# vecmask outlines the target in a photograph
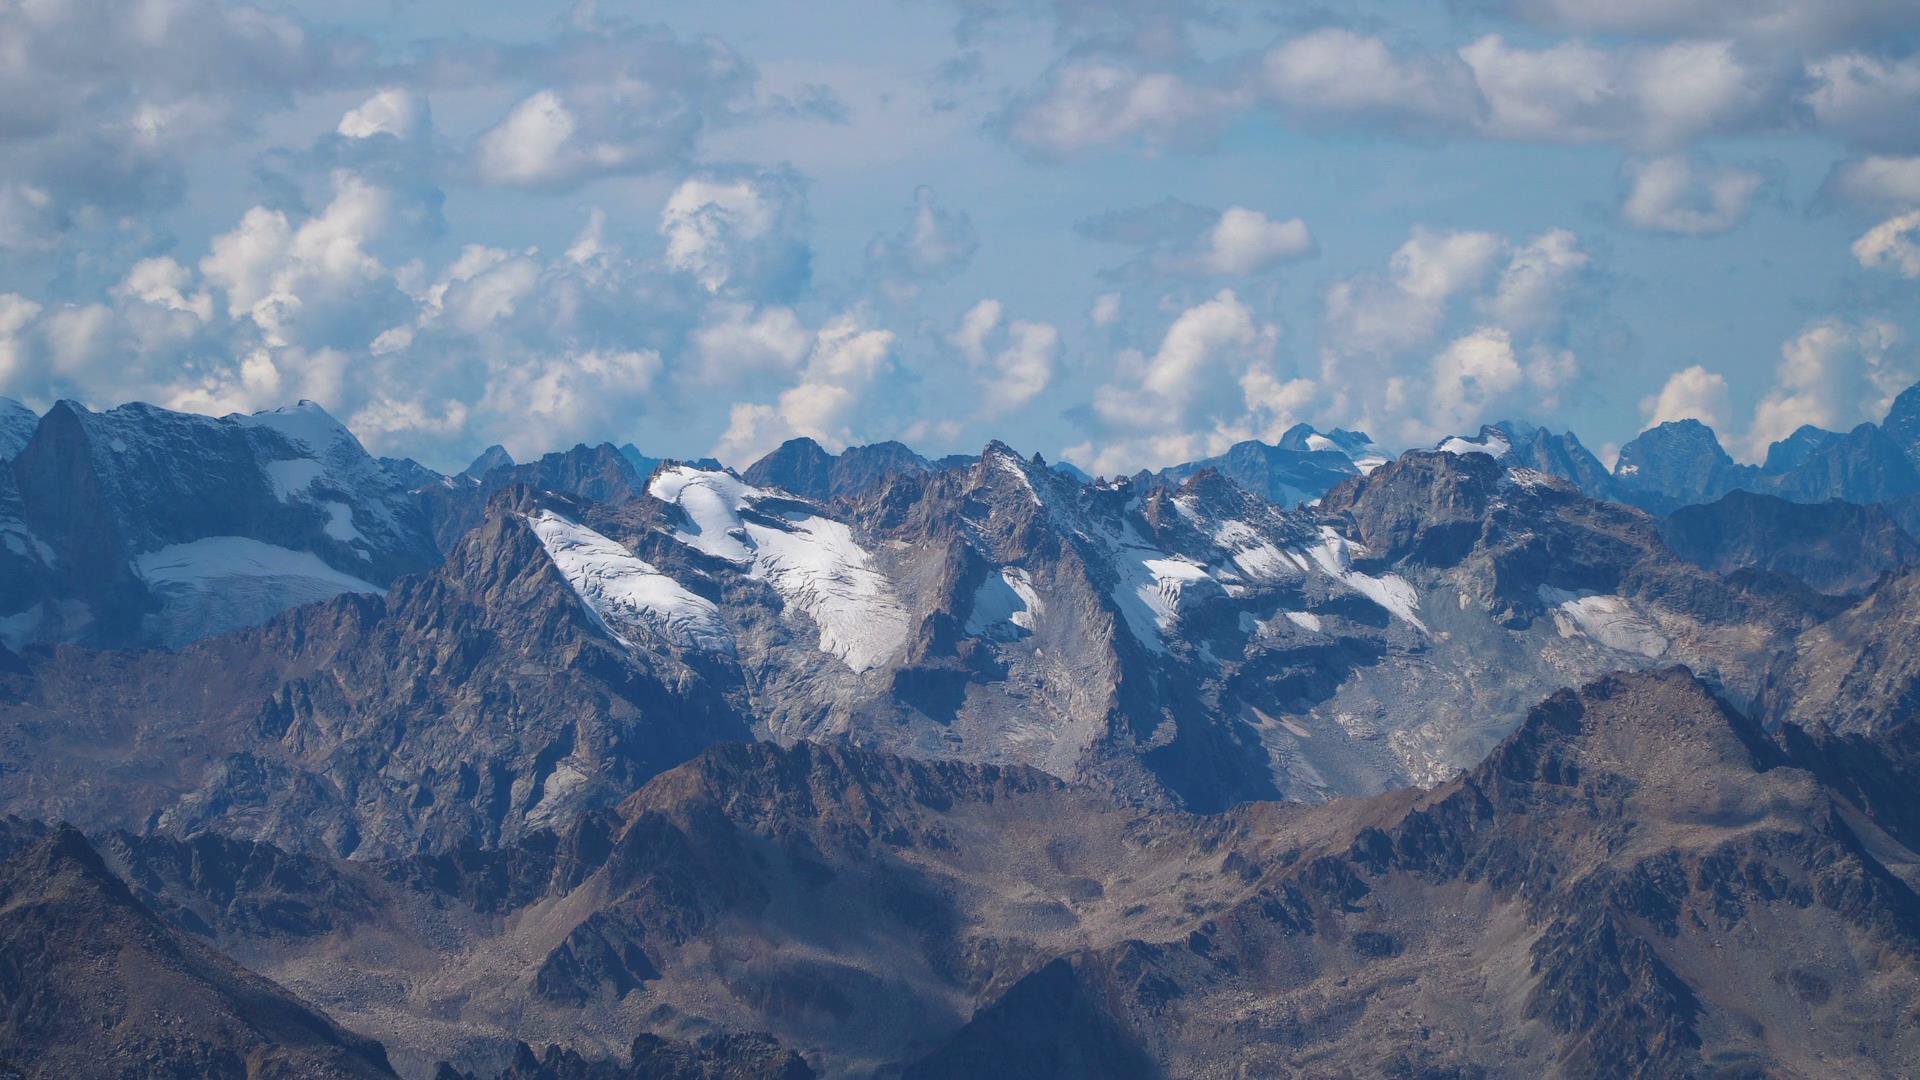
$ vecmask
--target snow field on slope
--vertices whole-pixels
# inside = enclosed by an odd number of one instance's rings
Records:
[[[688,589],[608,537],[547,509],[527,518],[546,551],[581,600],[612,636],[626,642],[621,630],[644,629],[682,647],[725,653],[733,652],[733,636],[715,604]]]
[[[1007,636],[1023,631],[1032,633],[1044,606],[1025,569],[1006,567],[996,574],[989,574],[976,590],[965,632],[977,636],[997,634]],[[1013,631],[1006,630],[1007,625],[1013,627]]]
[[[1374,576],[1352,569],[1354,546],[1331,527],[1322,526],[1320,541],[1308,549],[1308,554],[1323,571],[1421,631],[1426,632],[1427,628],[1417,615],[1419,603],[1418,593],[1410,583],[1397,575],[1389,574]]]
[[[135,556],[130,562],[134,571],[161,601],[162,611],[149,617],[165,643],[175,644],[201,636],[259,624],[292,607],[329,599],[345,593],[383,593],[383,588],[335,569],[312,553],[287,549],[242,536],[216,536],[168,546]]]
[[[1563,636],[1582,635],[1608,648],[1655,658],[1665,654],[1671,642],[1621,596],[1576,593],[1548,586],[1540,586],[1538,592],[1542,600],[1554,606]]]
[[[648,488],[651,496],[682,508],[692,528],[675,532],[677,541],[743,567],[750,576],[767,582],[786,603],[806,613],[819,628],[819,649],[842,659],[856,674],[877,666],[905,646],[911,617],[897,599],[892,586],[845,524],[817,515],[788,511],[778,513],[779,525],[742,516],[756,503],[773,497],[729,474],[681,466],[660,470]]]

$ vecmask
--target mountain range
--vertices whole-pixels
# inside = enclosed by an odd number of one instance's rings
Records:
[[[368,452],[316,404],[214,419],[141,406],[0,410],[0,1074],[617,1078],[630,1076],[1899,1075],[1920,1053],[1920,742],[1911,612],[1920,600],[1920,389],[1877,426],[1795,433],[1757,466],[1736,464],[1698,421],[1650,428],[1608,469],[1573,436],[1508,421],[1392,456],[1359,433],[1306,428],[1162,471],[1100,479],[993,442],[976,454],[930,459],[897,442],[830,451],[797,438],[742,471],[600,443],[517,462],[497,446],[454,476]]]

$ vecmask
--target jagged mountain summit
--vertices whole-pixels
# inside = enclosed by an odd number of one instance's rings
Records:
[[[0,618],[0,637],[13,647],[40,641],[78,641],[98,645],[179,644],[212,633],[259,623],[290,607],[346,593],[375,593],[402,575],[430,568],[440,559],[426,521],[400,481],[364,451],[352,435],[313,403],[244,416],[208,418],[135,404],[97,413],[63,400],[37,421],[32,434],[0,471],[0,527],[10,540],[0,558],[8,609]]]
[[[1664,516],[1683,507],[1713,502],[1733,492],[1765,494],[1804,504],[1838,499],[1859,504],[1884,504],[1910,533],[1920,526],[1920,385],[1898,397],[1883,424],[1865,423],[1845,433],[1804,426],[1770,446],[1762,464],[1737,463],[1710,427],[1696,419],[1670,420],[1649,428],[1622,446],[1615,464],[1609,470],[1570,433],[1556,433],[1514,420],[1483,426],[1477,434],[1442,439],[1434,448],[1458,453],[1483,452],[1512,467],[1526,468],[1565,479],[1595,498],[1628,503]]]
[[[1623,446],[1613,474],[1619,498],[1662,514],[1687,505],[1710,502],[1736,490],[1770,494],[1798,502],[1822,502],[1833,498],[1861,504],[1885,503],[1910,525],[1913,520],[1912,502],[1920,493],[1920,467],[1915,464],[1916,444],[1898,439],[1892,430],[1867,422],[1844,434],[1805,427],[1771,446],[1763,465],[1735,463],[1709,427],[1694,419],[1657,424]]]
[[[60,640],[107,646],[174,645],[264,621],[284,609],[346,592],[382,591],[400,576],[432,569],[463,534],[482,523],[488,497],[515,483],[602,502],[637,498],[665,459],[644,455],[631,445],[580,446],[521,465],[495,446],[455,476],[443,476],[405,458],[370,458],[350,433],[311,402],[246,417],[207,418],[134,404],[99,413],[62,401],[42,416],[5,401],[0,526],[12,538],[0,556],[0,640],[16,647]],[[1764,466],[1736,464],[1697,420],[1652,428],[1628,444],[1611,473],[1571,435],[1508,420],[1438,444],[1443,451],[1488,453],[1506,467],[1561,477],[1595,499],[1629,502],[1661,514],[1744,490],[1810,503],[1833,498],[1884,506],[1909,533],[1920,527],[1920,473],[1911,461],[1920,396],[1901,397],[1886,426],[1866,425],[1846,434],[1804,429],[1773,447]],[[1324,433],[1302,424],[1271,444],[1243,442],[1222,455],[1133,477],[1134,489],[1174,488],[1209,470],[1282,508],[1313,504],[1340,484],[1376,469],[1390,457],[1363,434],[1337,429]],[[829,452],[810,440],[796,438],[744,471],[748,483],[822,504],[861,499],[899,478],[971,471],[983,460],[976,454],[929,459],[896,442]],[[1098,483],[1058,463],[1046,470],[1087,488]],[[699,469],[722,471],[712,459],[694,459]]]
[[[578,820],[719,740],[830,741],[912,756],[1029,766],[1147,804],[1210,811],[1261,798],[1316,800],[1439,782],[1480,760],[1546,692],[1610,670],[1687,661],[1742,701],[1754,697],[1781,643],[1838,607],[1788,580],[1724,578],[1673,555],[1648,517],[1479,454],[1410,454],[1342,484],[1313,509],[1285,511],[1209,470],[1179,486],[1084,485],[995,443],[967,470],[889,472],[877,486],[823,505],[716,470],[664,465],[636,492],[632,472],[611,446],[556,457],[549,475],[576,485],[607,483],[600,501],[515,483],[499,488],[433,573],[283,614],[263,626],[165,651],[29,650],[0,675],[0,745],[21,779],[0,792],[0,809],[87,825],[243,836],[295,850],[368,858],[493,846]]]
[[[1899,573],[1920,564],[1920,546],[1884,506],[1831,500],[1820,503],[1795,503],[1775,496],[1735,491],[1711,503],[1684,506],[1661,520],[1661,536],[1677,555],[1705,568],[1725,573],[1753,570],[1782,574],[1826,593],[1858,593],[1872,588],[1883,575]]]
[[[1616,485],[1606,467],[1570,432],[1559,433],[1515,421],[1501,421],[1484,427],[1473,437],[1453,436],[1436,444],[1435,451],[1450,453],[1484,453],[1510,467],[1527,469],[1563,479],[1594,498],[1621,501]]]
[[[1208,469],[1285,508],[1315,501],[1349,477],[1364,474],[1386,462],[1389,457],[1366,434],[1337,429],[1325,434],[1301,423],[1289,429],[1275,445],[1249,440],[1237,444],[1221,455],[1164,469],[1156,473],[1141,473],[1135,481],[1144,484],[1156,481],[1174,486]]]

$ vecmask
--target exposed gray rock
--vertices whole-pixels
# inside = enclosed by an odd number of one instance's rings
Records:
[[[1661,536],[1676,554],[1702,567],[1722,573],[1755,570],[1792,576],[1825,593],[1850,593],[1870,588],[1883,574],[1896,573],[1920,564],[1920,547],[1881,505],[1861,505],[1834,500],[1823,503],[1796,503],[1772,496],[1735,491],[1711,503],[1681,507],[1661,521]]]
[[[896,473],[919,473],[931,470],[934,465],[901,443],[889,442],[847,448],[837,455],[827,453],[816,441],[805,437],[789,440],[749,467],[741,476],[752,485],[781,490],[822,503],[843,496],[858,496]]]

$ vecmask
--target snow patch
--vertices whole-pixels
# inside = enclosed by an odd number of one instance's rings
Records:
[[[659,470],[649,486],[649,494],[655,498],[678,506],[688,518],[689,527],[674,533],[678,541],[712,556],[734,562],[751,562],[753,553],[746,540],[739,513],[747,504],[748,494],[760,494],[738,478],[723,472],[706,471],[680,466]]]
[[[263,623],[290,607],[326,600],[345,593],[383,593],[379,586],[332,568],[313,553],[293,550],[238,536],[216,536],[168,546],[133,557],[132,568],[161,602],[163,611],[151,618],[161,640],[171,643]]]
[[[1530,491],[1554,487],[1553,479],[1547,474],[1523,467],[1510,469],[1504,479],[1513,486]]]
[[[1031,480],[1020,462],[1008,455],[993,454],[995,464],[1003,471],[1013,476],[1026,491],[1033,505],[1038,506],[1042,505],[1042,501]]]
[[[367,547],[364,537],[354,524],[352,508],[348,504],[338,501],[326,500],[319,504],[328,513],[329,519],[322,528],[329,537],[345,543],[357,543]],[[367,557],[364,552],[361,557]]]
[[[989,574],[975,592],[971,610],[965,629],[970,636],[1016,636],[1034,631],[1044,605],[1025,570],[1008,566],[996,574]]]
[[[1489,429],[1476,438],[1458,436],[1450,437],[1439,444],[1436,448],[1438,452],[1460,455],[1471,453],[1484,453],[1499,459],[1509,452],[1511,445],[1505,436],[1496,431]]]
[[[309,491],[312,485],[326,474],[324,467],[318,460],[310,458],[298,458],[265,462],[262,466],[275,495],[281,502],[292,502]]]
[[[303,579],[328,588],[327,596],[348,592],[382,593],[382,588],[332,568],[311,552],[296,551],[240,536],[216,536],[170,546],[135,556],[132,563],[136,574],[152,586],[239,577]]]
[[[1215,542],[1230,553],[1231,560],[1248,578],[1258,581],[1275,581],[1298,577],[1307,567],[1297,555],[1281,549],[1248,523],[1237,520],[1229,520],[1220,525],[1214,535]]]
[[[326,452],[340,442],[350,442],[357,449],[359,444],[346,427],[314,402],[304,400],[295,405],[243,415],[237,414],[232,418],[242,423],[275,431],[294,444],[316,455]]]
[[[36,603],[25,610],[0,618],[0,643],[4,643],[7,648],[18,651],[35,640],[44,614],[44,604]]]
[[[633,645],[621,631],[643,630],[682,647],[731,654],[734,640],[716,605],[688,589],[608,537],[547,509],[527,518],[544,549],[602,629],[626,646]]]
[[[1183,599],[1194,591],[1220,590],[1220,584],[1200,564],[1142,545],[1131,545],[1117,554],[1116,562],[1119,578],[1112,595],[1135,638],[1154,653],[1165,653],[1164,635],[1172,630],[1179,617]]]
[[[819,627],[819,649],[839,657],[856,673],[878,666],[905,645],[912,618],[897,599],[891,584],[844,523],[779,505],[783,502],[727,473],[677,466],[658,471],[648,489],[653,497],[680,507],[689,525],[673,534],[680,543],[742,566],[750,576],[768,582],[785,603],[806,612]],[[766,509],[756,505],[764,501],[777,504]]]
[[[1372,576],[1353,569],[1352,564],[1356,547],[1331,527],[1321,526],[1321,541],[1309,548],[1307,553],[1323,571],[1424,633],[1428,630],[1417,615],[1419,600],[1417,591],[1405,579],[1393,574]]]
[[[1622,596],[1578,593],[1543,585],[1537,591],[1543,601],[1554,606],[1557,628],[1564,637],[1584,636],[1608,648],[1653,658],[1663,656],[1671,642],[1662,634]]]

